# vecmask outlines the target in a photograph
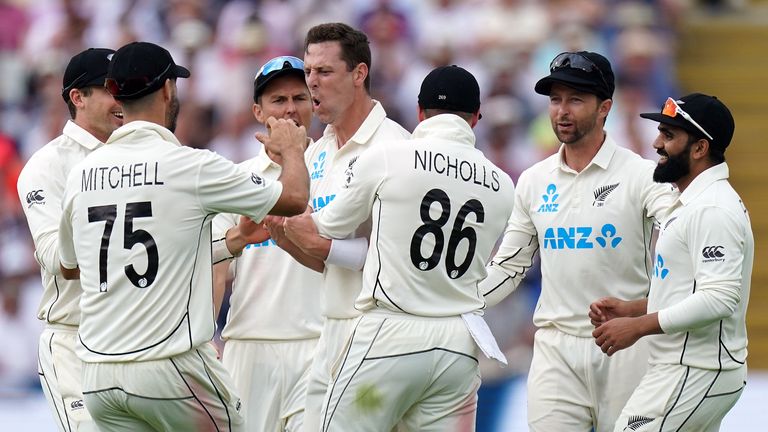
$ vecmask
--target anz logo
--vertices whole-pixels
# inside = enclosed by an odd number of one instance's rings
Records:
[[[311,170],[310,175],[310,180],[315,180],[320,179],[324,177],[325,164],[326,156],[326,151],[322,151],[318,156],[317,160],[313,161]]]
[[[311,204],[313,211],[318,211],[330,203],[337,195],[333,194],[331,195],[316,197],[312,198],[312,204]]]
[[[616,227],[612,224],[605,224],[598,230],[588,226],[547,228],[544,234],[544,249],[593,249],[597,247],[615,249],[622,242],[623,238],[618,235]]]
[[[669,269],[664,268],[664,261],[661,255],[657,253],[656,264],[654,270],[653,276],[659,278],[663,280],[667,277],[669,273]]]
[[[244,249],[247,250],[253,248],[258,248],[272,246],[276,245],[276,243],[273,239],[269,239],[265,241],[260,243],[253,243],[246,245]]]
[[[558,211],[559,203],[555,202],[559,196],[557,192],[557,188],[555,184],[550,184],[547,186],[546,193],[542,197],[543,202],[537,211],[537,212],[542,213],[553,213]]]

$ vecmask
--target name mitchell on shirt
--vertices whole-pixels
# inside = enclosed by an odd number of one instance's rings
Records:
[[[99,189],[103,190],[107,187],[111,189],[142,186],[147,185],[164,185],[163,181],[159,180],[158,176],[159,170],[159,163],[144,162],[126,165],[106,167],[94,167],[82,171],[81,192],[90,191]]]
[[[438,152],[434,152],[426,150],[414,150],[414,169],[421,169],[425,171],[432,172],[468,182],[488,188],[495,192],[499,190],[500,186],[499,181],[499,173],[495,170],[491,169],[489,174],[485,165],[478,167],[476,163],[458,159]]]

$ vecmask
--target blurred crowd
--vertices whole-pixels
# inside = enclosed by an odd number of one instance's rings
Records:
[[[179,64],[189,67],[192,78],[178,82],[182,109],[176,133],[182,143],[197,148],[209,148],[237,162],[255,156],[260,147],[253,137],[257,127],[251,111],[254,74],[267,59],[284,54],[303,56],[303,39],[307,29],[321,22],[345,22],[368,33],[373,51],[372,96],[383,104],[389,116],[411,131],[416,124],[416,99],[420,83],[429,70],[438,65],[459,64],[473,73],[481,84],[483,118],[477,128],[479,148],[516,180],[522,170],[555,151],[559,143],[552,132],[547,112],[548,98],[533,93],[533,83],[547,73],[550,60],[559,52],[585,49],[602,53],[612,61],[618,85],[607,127],[616,142],[654,159],[651,143],[657,132],[652,122],[641,122],[636,113],[657,110],[667,96],[678,94],[674,66],[678,26],[692,5],[692,0],[264,0],[0,0],[0,183],[0,376],[0,395],[38,388],[36,342],[42,326],[35,318],[40,291],[39,269],[16,190],[16,179],[25,159],[60,133],[69,113],[61,98],[62,73],[70,57],[86,47],[117,48],[133,40],[151,41],[167,48]],[[537,281],[530,276],[528,286],[487,315],[513,366],[504,371],[488,370],[485,381],[488,386],[527,370],[531,337],[530,314],[537,295]],[[314,124],[310,133],[316,138],[322,134],[322,125]]]

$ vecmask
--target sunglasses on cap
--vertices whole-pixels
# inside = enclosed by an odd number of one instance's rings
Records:
[[[707,137],[711,140],[714,140],[712,136],[701,126],[686,112],[682,109],[678,103],[672,98],[668,97],[666,101],[662,110],[662,114],[666,116],[674,118],[678,113],[686,120],[694,126],[700,131]]]
[[[119,84],[114,78],[107,78],[105,81],[105,86],[108,92],[115,97],[126,98],[130,98],[138,95],[150,88],[157,86],[157,84],[165,80],[169,72],[174,65],[173,63],[169,63],[165,70],[156,77],[152,79],[148,77],[143,77],[129,78]],[[124,93],[125,90],[134,90],[132,89],[137,89],[130,93]]]
[[[567,68],[580,70],[589,73],[597,72],[602,82],[606,88],[610,88],[601,70],[596,64],[586,57],[578,53],[564,52],[555,57],[550,64],[550,73],[560,69]]]
[[[257,78],[260,76],[266,76],[271,73],[279,70],[288,69],[295,69],[304,70],[304,64],[301,59],[291,56],[281,56],[273,59],[263,65],[259,70],[257,74]]]

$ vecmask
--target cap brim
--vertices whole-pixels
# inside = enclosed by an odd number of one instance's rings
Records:
[[[191,75],[189,70],[184,67],[177,65],[175,65],[174,73],[175,77],[180,78],[187,78]]]
[[[254,94],[255,98],[262,94],[266,87],[272,81],[277,78],[291,75],[299,77],[303,80],[305,76],[304,70],[293,68],[287,68],[272,72],[265,78],[263,80],[259,81],[257,76],[256,83]]]
[[[552,85],[556,83],[561,84],[586,93],[597,94],[606,93],[606,90],[602,89],[600,85],[596,84],[593,80],[579,77],[569,70],[560,69],[553,72],[548,76],[541,79],[535,84],[535,91],[539,94],[546,95],[550,94]]]
[[[674,117],[670,117],[661,113],[640,113],[639,115],[640,117],[655,121],[664,124],[681,128],[687,131],[694,133],[699,133],[698,129],[687,121],[681,116]]]

